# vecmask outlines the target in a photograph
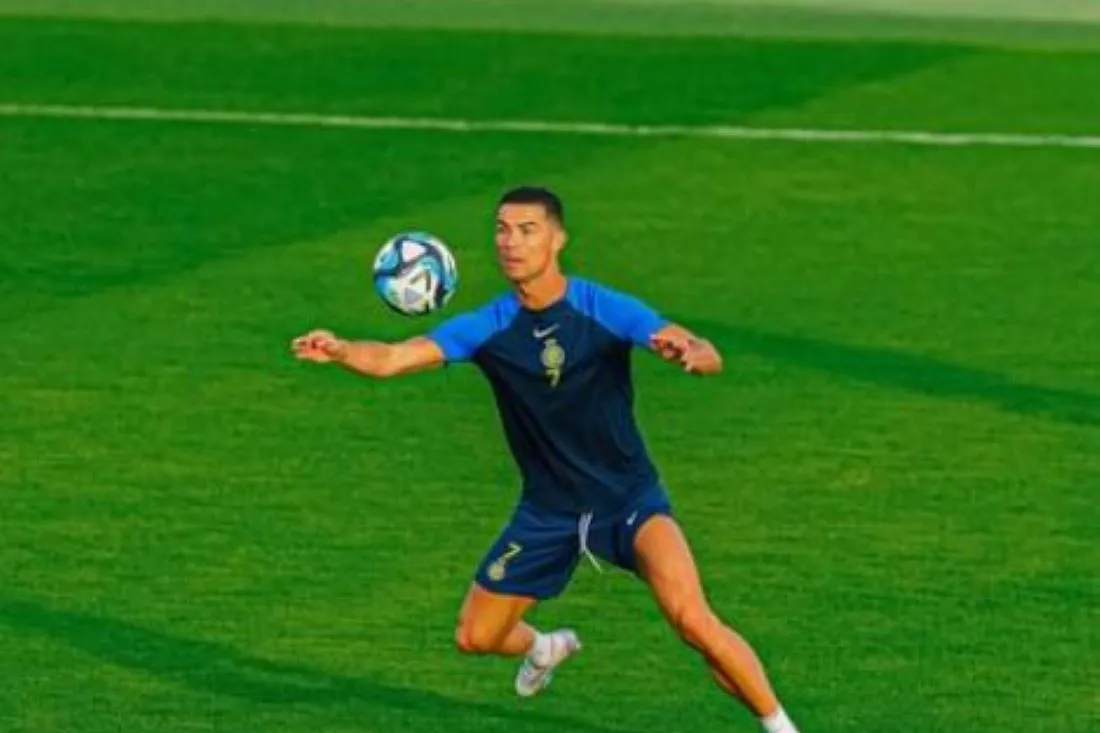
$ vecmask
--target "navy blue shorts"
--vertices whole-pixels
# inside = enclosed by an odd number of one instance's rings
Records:
[[[658,486],[641,495],[620,510],[610,514],[595,514],[586,530],[579,517],[550,513],[524,503],[517,507],[510,520],[477,569],[476,580],[479,585],[495,593],[524,596],[545,600],[559,595],[568,584],[581,556],[583,532],[589,550],[596,556],[628,572],[638,573],[633,542],[638,531],[647,520],[656,515],[672,515],[671,503],[663,487]]]

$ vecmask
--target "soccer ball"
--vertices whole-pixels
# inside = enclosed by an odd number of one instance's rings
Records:
[[[442,308],[455,293],[458,282],[457,264],[451,250],[445,242],[426,232],[405,232],[392,237],[381,246],[373,262],[373,281],[377,293],[389,308],[405,316],[423,316]]]

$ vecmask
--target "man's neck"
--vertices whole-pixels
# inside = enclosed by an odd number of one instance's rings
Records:
[[[568,286],[567,278],[559,271],[545,273],[545,274],[529,282],[521,283],[516,286],[517,296],[520,302],[525,308],[533,310],[542,310],[554,304],[565,296]]]

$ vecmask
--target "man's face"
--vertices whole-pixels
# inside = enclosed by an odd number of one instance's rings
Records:
[[[500,207],[497,214],[495,241],[499,263],[506,278],[515,283],[527,282],[543,274],[555,261],[564,243],[564,232],[558,223],[548,216],[545,209],[539,204],[519,204],[507,203]]]

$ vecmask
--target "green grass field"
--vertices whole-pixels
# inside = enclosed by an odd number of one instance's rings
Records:
[[[641,420],[695,547],[713,604],[758,647],[786,704],[805,732],[1085,733],[1099,729],[1097,571],[1100,566],[1100,151],[306,128],[0,117],[0,396],[0,730],[27,732],[346,731],[595,733],[756,731],[756,722],[714,688],[699,661],[668,631],[640,584],[582,565],[567,596],[535,612],[538,625],[577,624],[588,645],[541,699],[515,701],[511,661],[463,658],[451,650],[455,615],[472,570],[510,510],[518,487],[486,387],[471,366],[381,384],[293,361],[288,340],[315,325],[366,337],[403,338],[431,325],[391,316],[369,289],[367,262],[381,241],[402,228],[429,228],[453,243],[464,278],[451,312],[476,305],[502,288],[491,254],[491,203],[506,185],[537,180],[564,194],[573,234],[569,263],[578,271],[632,291],[716,341],[727,353],[728,372],[709,382],[689,378],[647,356],[636,360]],[[633,35],[624,27],[579,33],[514,28],[388,28],[385,23],[267,24],[236,13],[232,22],[125,22],[112,2],[113,21],[54,15],[0,18],[0,103],[62,103],[412,116],[855,129],[1100,134],[1100,44],[1042,48],[1044,26],[971,40],[867,33],[876,23],[838,14],[821,38],[800,34]],[[468,17],[453,7],[424,26]]]

